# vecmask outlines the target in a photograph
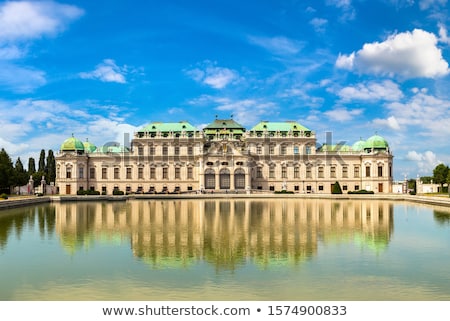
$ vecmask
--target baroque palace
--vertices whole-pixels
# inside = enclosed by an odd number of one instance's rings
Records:
[[[315,132],[294,121],[278,122],[262,121],[248,131],[233,119],[216,119],[201,131],[185,121],[173,123],[153,122],[136,132],[128,147],[114,143],[97,147],[89,141],[83,142],[72,136],[63,142],[56,157],[57,176],[55,184],[60,194],[75,194],[80,190],[94,190],[104,194],[113,194],[115,190],[127,193],[218,193],[246,193],[280,191],[284,190],[299,193],[331,193],[333,185],[338,181],[344,193],[363,189],[379,193],[392,193],[393,173],[393,156],[385,139],[377,134],[351,145],[331,144],[317,145]]]

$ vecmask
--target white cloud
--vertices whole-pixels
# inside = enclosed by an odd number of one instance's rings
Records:
[[[436,155],[435,153],[431,151],[427,151],[423,153],[416,152],[414,149],[413,151],[409,151],[405,157],[405,159],[411,161],[415,162],[418,169],[419,169],[419,173],[425,174],[429,175],[433,170],[441,161],[438,160]]]
[[[232,113],[235,120],[243,125],[254,125],[260,121],[276,113],[277,107],[275,103],[254,99],[247,99],[234,101],[227,99],[222,99],[219,105],[216,109],[220,111],[228,111]]]
[[[391,116],[386,119],[381,119],[377,118],[373,120],[374,125],[379,126],[387,127],[393,130],[400,130],[400,126],[397,120],[394,116]]]
[[[447,44],[450,45],[450,39],[447,33],[447,29],[446,29],[445,25],[441,24],[439,26],[439,41]]]
[[[0,86],[17,93],[27,93],[31,92],[37,88],[46,84],[47,82],[45,77],[45,73],[42,71],[27,67],[21,67],[11,63],[7,62],[0,62],[0,69],[2,70],[0,74]]]
[[[351,86],[345,87],[339,90],[337,94],[343,101],[350,101],[354,100],[371,101],[383,100],[390,101],[396,101],[402,98],[403,94],[398,85],[390,80],[386,80],[381,82],[374,82],[362,83],[355,86]]]
[[[447,2],[447,0],[420,0],[419,2],[419,6],[421,10],[426,10],[432,7],[436,7],[445,6]]]
[[[53,35],[63,30],[68,23],[78,18],[83,14],[83,10],[75,6],[55,3],[51,1],[5,1],[0,7],[0,39],[11,41],[34,39],[39,38],[44,35]]]
[[[284,56],[288,56],[295,55],[300,52],[304,45],[302,42],[290,39],[282,36],[272,37],[263,37],[249,36],[248,38],[250,43],[261,47],[265,49],[275,55]]]
[[[126,67],[121,67],[117,66],[114,60],[110,59],[104,59],[103,62],[96,66],[96,70],[89,72],[85,72],[79,73],[79,76],[84,79],[97,79],[103,82],[107,82],[126,83],[125,75],[127,71],[126,72]]]
[[[363,110],[364,109],[358,109],[348,110],[347,108],[343,107],[339,107],[332,110],[330,110],[324,113],[331,121],[336,121],[343,122],[352,120],[356,116],[362,114]]]
[[[334,6],[337,8],[341,9],[341,13],[339,16],[339,20],[346,22],[354,19],[356,15],[355,9],[353,7],[351,3],[353,1],[349,0],[326,0],[326,4],[330,6]]]
[[[185,71],[187,75],[197,82],[207,85],[215,89],[222,89],[233,83],[237,82],[240,78],[238,72],[228,68],[220,67],[210,61],[205,61],[198,66],[200,67]]]
[[[317,33],[318,32],[324,32],[326,28],[327,23],[328,25],[328,21],[327,19],[319,18],[313,18],[309,23],[313,26]]]
[[[437,46],[438,40],[435,35],[420,29],[414,29],[413,32],[406,32],[393,35],[383,42],[366,43],[358,52],[347,55],[339,55],[336,63],[336,67],[352,70],[362,73],[394,77],[398,76],[405,79],[422,77],[429,78],[434,78],[447,75],[449,72],[448,64],[442,56],[442,52]]]

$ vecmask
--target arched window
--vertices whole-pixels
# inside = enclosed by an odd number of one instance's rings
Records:
[[[234,173],[234,179],[235,189],[245,189],[245,171],[242,169],[237,169]]]
[[[220,189],[230,189],[230,171],[227,169],[225,168],[221,170],[219,174],[220,174]]]
[[[207,168],[209,169],[206,169],[204,174],[205,186],[206,189],[215,189],[215,172],[213,169]]]

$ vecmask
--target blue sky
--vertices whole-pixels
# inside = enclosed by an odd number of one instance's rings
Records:
[[[263,120],[279,121],[294,120],[315,131],[320,144],[325,142],[326,132],[332,132],[334,142],[353,143],[361,138],[365,139],[377,133],[387,139],[395,156],[394,173],[396,179],[433,174],[432,170],[439,162],[450,163],[449,137],[450,133],[450,36],[449,3],[445,0],[337,0],[217,1],[82,0],[61,2],[45,1],[0,1],[0,142],[0,146],[6,149],[14,162],[19,156],[26,163],[29,156],[38,158],[41,148],[57,151],[62,141],[73,134],[82,141],[87,138],[97,146],[113,141],[123,142],[123,133],[131,133],[152,121],[188,121],[200,128],[218,117],[235,119],[248,128]]]

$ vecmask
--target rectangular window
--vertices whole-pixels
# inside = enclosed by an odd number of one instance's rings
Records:
[[[354,169],[354,176],[355,178],[359,178],[360,176],[360,168],[359,166],[355,166]]]
[[[95,179],[96,177],[95,172],[95,168],[90,168],[89,170],[90,174],[89,172],[90,179]]]
[[[152,144],[149,148],[149,155],[155,155],[155,148]]]
[[[355,185],[355,189],[357,192],[360,188],[359,187],[359,185]]]
[[[72,176],[71,168],[68,168],[66,171],[66,178],[70,179]]]
[[[114,179],[120,179],[119,169],[120,171],[120,169],[116,167],[115,169],[114,167]]]
[[[143,171],[144,169],[141,167],[139,167],[138,170],[138,179],[142,179],[144,178]]]
[[[282,167],[282,178],[287,178],[287,167]]]
[[[318,168],[318,178],[324,178],[324,169],[322,166]]]
[[[292,151],[294,151],[294,155],[298,155],[299,153],[299,147],[298,146],[294,146],[294,150]]]
[[[107,168],[102,168],[102,179],[107,179]]]
[[[272,154],[270,155],[274,154],[275,147],[272,143],[269,147],[269,154]]]
[[[318,188],[319,191],[323,191],[324,190],[324,186],[323,185],[319,185]]]
[[[284,144],[280,146],[280,154],[282,155],[286,155],[287,148],[286,145],[285,146]]]
[[[347,191],[348,188],[347,185],[343,185],[342,188],[343,191]]]
[[[345,165],[342,169],[342,177],[344,178],[348,178],[348,167],[346,166]]]
[[[174,155],[179,155],[180,153],[180,147],[179,146],[175,146],[174,149]]]
[[[132,168],[128,167],[126,169],[126,179],[131,179],[132,177]]]
[[[79,169],[79,178],[84,178],[84,169],[85,168],[81,167]]]
[[[168,169],[169,168],[165,167],[163,169],[163,179],[168,179]]]
[[[256,172],[256,177],[259,178],[263,178],[262,172],[262,168],[261,167],[257,167]]]
[[[168,155],[168,146],[163,146],[163,155],[166,156]]]
[[[311,154],[311,148],[309,145],[305,147],[305,152],[307,155]]]
[[[270,168],[269,166],[269,178],[275,178],[275,166],[271,166]]]
[[[336,178],[336,168],[335,166],[331,166],[330,169],[330,177],[332,178]]]
[[[192,146],[188,146],[188,155],[193,155],[193,147]]]
[[[262,146],[261,145],[257,145],[256,149],[257,147],[257,154],[260,155],[262,154]]]
[[[177,167],[175,169],[175,179],[180,179],[180,169],[181,168]]]
[[[143,156],[144,154],[144,148],[141,146],[139,146],[138,149],[138,156]]]
[[[308,166],[306,169],[306,178],[312,178],[312,172],[311,167]]]
[[[382,166],[378,166],[378,177],[382,177],[383,175],[383,167]]]
[[[298,167],[294,167],[294,178],[300,178],[300,168]]]
[[[152,167],[150,169],[150,179],[156,179],[156,168]]]
[[[187,170],[187,178],[189,179],[193,179],[193,169],[192,167],[188,167]]]
[[[370,173],[370,166],[366,166],[365,171],[365,175],[366,177],[370,177],[371,176]]]

